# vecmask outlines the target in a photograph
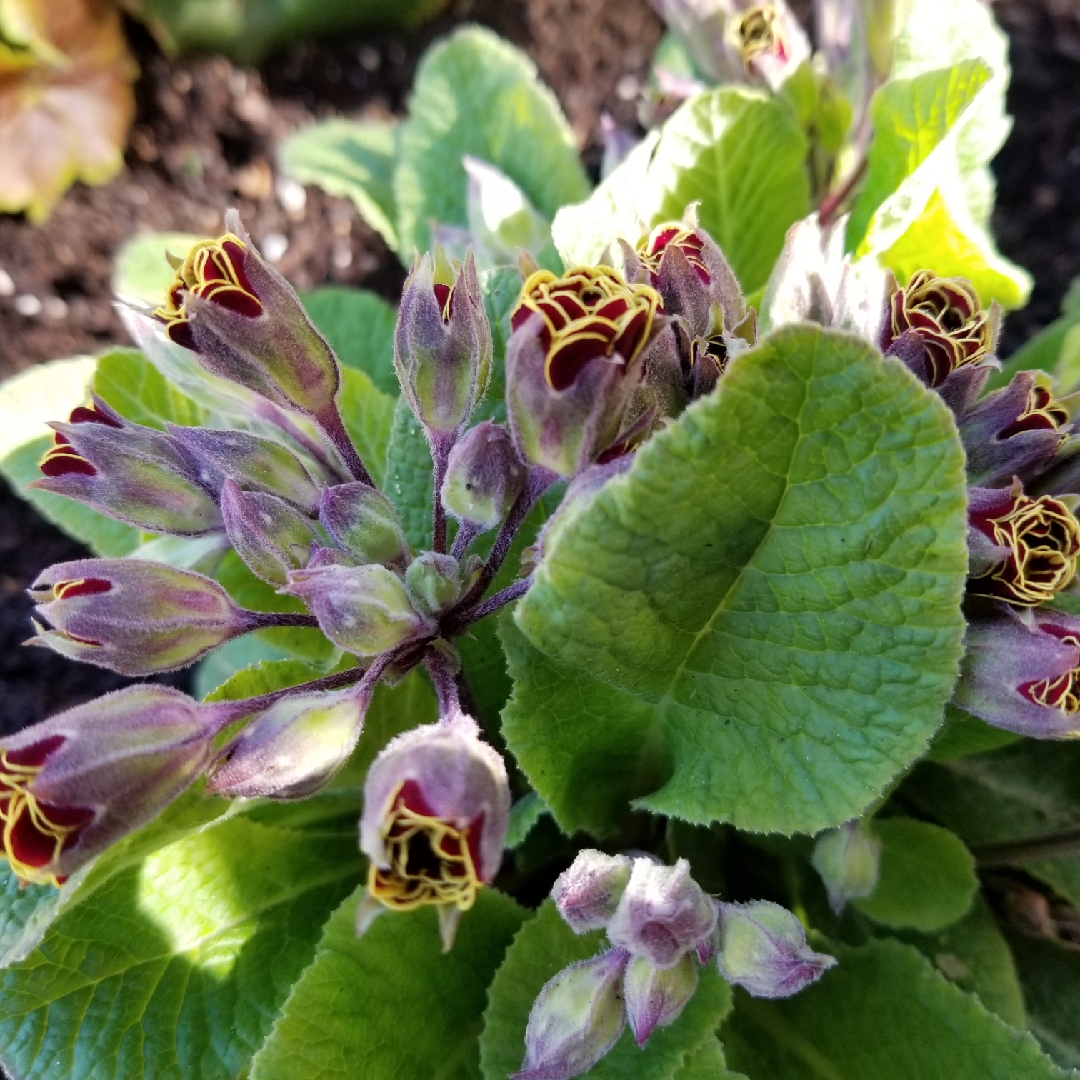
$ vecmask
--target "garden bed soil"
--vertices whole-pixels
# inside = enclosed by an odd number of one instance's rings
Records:
[[[595,168],[600,150],[600,114],[606,110],[626,124],[634,119],[634,102],[661,27],[644,0],[465,0],[415,35],[377,35],[331,44],[297,46],[255,72],[241,71],[219,56],[165,60],[138,26],[129,27],[143,73],[137,87],[137,116],[122,173],[103,188],[74,187],[40,230],[18,217],[0,217],[0,379],[39,361],[96,351],[124,337],[111,306],[110,275],[113,256],[123,241],[139,229],[215,233],[228,206],[236,206],[257,243],[280,250],[279,269],[301,289],[329,283],[363,286],[396,300],[405,272],[377,235],[362,222],[350,202],[309,189],[303,195],[275,175],[273,149],[281,137],[314,118],[331,115],[377,118],[401,114],[418,58],[429,42],[464,18],[484,23],[527,50],[563,104],[587,162]],[[1009,317],[1004,341],[1006,354],[1052,319],[1071,279],[1080,273],[1080,8],[1074,0],[1003,0],[995,9],[1012,42],[1013,80],[1008,102],[1017,124],[994,166],[1000,182],[995,224],[1002,251],[1031,271],[1037,282],[1030,307]],[[47,525],[0,482],[0,729],[9,731],[124,683],[118,677],[20,644],[31,632],[25,587],[45,565],[82,555],[81,548]]]

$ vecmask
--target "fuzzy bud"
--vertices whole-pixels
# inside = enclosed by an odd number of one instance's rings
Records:
[[[662,969],[655,968],[645,957],[635,956],[630,959],[624,978],[624,996],[626,1012],[635,1041],[639,1047],[644,1047],[655,1028],[669,1025],[679,1016],[692,997],[698,985],[698,973],[696,962],[690,954],[685,954],[673,967]]]
[[[779,905],[764,900],[745,904],[720,903],[717,961],[721,975],[729,982],[741,986],[754,997],[777,998],[791,996],[817,980],[824,971],[836,964],[835,958],[809,949],[802,924],[792,913]]]
[[[319,520],[323,527],[338,545],[361,563],[395,564],[408,557],[409,548],[397,510],[384,494],[367,485],[357,482],[324,489],[319,506]]]
[[[545,984],[532,1007],[525,1033],[526,1054],[522,1068],[510,1080],[567,1080],[587,1071],[613,1048],[626,1026],[626,1015],[623,1003],[622,982],[630,957],[625,950],[617,948],[565,968]]]
[[[646,958],[657,968],[672,968],[683,955],[709,937],[716,925],[717,915],[715,904],[691,878],[689,863],[682,858],[673,866],[662,865],[645,858],[638,858],[634,862],[629,881],[608,926],[608,936],[613,944]]]
[[[456,518],[487,530],[500,524],[525,486],[526,469],[515,449],[508,431],[502,426],[485,420],[469,430],[455,445],[449,455],[446,475],[441,491],[441,500],[446,510]]]
[[[492,337],[480,290],[474,259],[470,252],[457,273],[438,247],[434,257],[426,253],[414,266],[402,294],[394,342],[394,363],[405,398],[414,414],[427,429],[444,434],[454,433],[467,421],[488,387],[492,355]]]
[[[816,842],[811,859],[812,865],[823,880],[833,912],[839,914],[850,900],[869,897],[877,885],[881,845],[865,824],[859,821],[850,821],[837,828],[823,833]]]
[[[286,585],[290,571],[306,566],[310,558],[312,544],[317,543],[320,537],[314,523],[296,508],[276,496],[258,492],[246,492],[232,479],[225,481],[222,491],[221,506],[229,541],[243,560],[255,575],[273,585]]]
[[[318,621],[320,628],[329,639],[345,651],[361,657],[374,656],[435,632],[435,626],[412,606],[402,579],[382,565],[348,566],[320,559],[306,569],[292,571],[288,576],[287,591],[305,600]]]
[[[428,551],[423,553],[410,563],[405,574],[405,586],[413,606],[424,615],[437,617],[452,607],[464,594],[474,582],[479,568],[474,559],[468,559],[464,564],[451,556]]]
[[[160,563],[134,559],[87,559],[53,565],[40,574],[29,591],[37,606],[36,614],[48,627],[35,623],[39,634],[31,641],[49,646],[63,655],[92,663],[132,677],[174,670],[195,662],[213,648],[252,628],[246,613],[237,608],[221,585],[202,575]]]
[[[632,862],[626,855],[610,856],[593,849],[586,849],[579,852],[573,863],[556,881],[551,894],[560,915],[576,934],[606,928],[616,909],[630,879]]]

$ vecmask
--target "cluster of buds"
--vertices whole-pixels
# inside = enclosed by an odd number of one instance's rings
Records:
[[[611,948],[561,971],[545,984],[533,1006],[527,1023],[525,1061],[513,1080],[566,1080],[587,1071],[612,1049],[628,1023],[637,1046],[644,1047],[655,1029],[675,1023],[698,987],[699,968],[715,959],[721,976],[758,997],[788,997],[816,980],[836,960],[810,950],[800,923],[791,913],[773,903],[728,904],[711,899],[690,876],[690,866],[684,859],[668,867],[648,857],[612,856],[586,849],[556,882],[552,894],[558,913],[576,934],[605,929]]]

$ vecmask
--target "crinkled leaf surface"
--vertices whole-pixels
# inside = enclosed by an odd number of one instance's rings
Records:
[[[301,299],[311,319],[329,342],[343,365],[363,371],[379,390],[393,398],[399,394],[399,386],[393,366],[393,343],[396,314],[394,307],[376,294],[366,290],[341,287],[325,287],[303,294]]]
[[[486,30],[469,26],[432,47],[423,58],[413,86],[409,119],[403,130],[393,186],[398,210],[398,251],[404,262],[410,261],[414,251],[428,248],[429,222],[466,227],[466,180],[461,158],[467,154],[496,166],[517,184],[540,213],[550,218],[560,206],[582,200],[590,190],[568,125],[553,94],[539,80],[535,67],[523,52]]]
[[[1028,1008],[1029,1026],[1047,1053],[1063,1067],[1080,1069],[1080,1026],[1076,1023],[1080,1011],[1080,947],[1055,939],[1035,937],[1015,932],[1008,936],[1020,975]]]
[[[632,468],[554,526],[533,587],[515,611],[517,624],[546,658],[509,649],[516,692],[503,718],[509,746],[564,828],[606,816],[596,806],[645,770],[666,770],[668,781],[637,805],[694,821],[725,820],[755,831],[813,831],[852,818],[928,743],[954,681],[963,625],[958,606],[966,568],[962,456],[951,418],[936,396],[924,390],[904,368],[854,339],[805,326],[778,331],[734,364],[715,395],[699,402],[638,452]],[[562,775],[572,761],[576,782],[571,788]]]
[[[279,165],[284,173],[299,182],[315,185],[334,195],[351,198],[364,220],[382,236],[389,246],[397,247],[396,219],[397,212],[392,183],[399,130],[397,124],[381,121],[359,122],[341,119],[331,119],[316,123],[293,134],[282,142],[278,151]]]
[[[0,211],[25,211],[33,222],[42,222],[65,191],[76,180],[99,185],[117,173],[123,164],[122,150],[135,108],[132,86],[137,76],[137,66],[128,51],[118,10],[113,5],[87,0],[5,0],[5,6],[22,9],[19,14],[35,32],[25,54],[9,49],[0,50]]]
[[[974,860],[960,839],[946,829],[910,818],[896,817],[875,821],[872,828],[881,845],[879,877],[873,894],[854,903],[862,912],[883,925],[932,932],[956,922],[968,912],[978,889]]]
[[[269,1037],[252,1064],[251,1080],[296,1080],[302,1076],[327,1080],[402,1080],[421,1077],[442,1080],[478,1080],[480,1017],[487,987],[525,913],[514,901],[492,889],[482,889],[473,908],[464,914],[451,952],[441,953],[435,915],[432,907],[378,917],[362,939],[355,935],[357,892],[328,921],[314,960],[293,989]]]
[[[397,399],[387,454],[384,490],[396,507],[400,515],[407,539],[413,548],[420,550],[430,547],[432,527],[433,473],[429,446],[421,424],[415,419],[403,396]]]
[[[917,951],[894,940],[878,940],[861,947],[830,946],[840,962],[815,985],[786,1000],[766,1001],[737,992],[735,1009],[722,1034],[728,1064],[754,1080],[984,1080],[1059,1080],[1066,1075],[1043,1054],[1032,1036],[1009,1027],[972,996],[958,989],[932,968]]]
[[[567,965],[593,956],[606,947],[606,938],[596,932],[577,937],[562,920],[551,901],[546,901],[536,916],[520,929],[490,987],[481,1043],[481,1066],[484,1080],[503,1080],[521,1067],[524,1054],[524,1033],[531,1006],[544,984]],[[712,966],[701,972],[698,990],[679,1018],[671,1026],[657,1029],[643,1051],[636,1046],[628,1028],[610,1053],[583,1076],[591,1080],[670,1080],[701,1044],[707,1040],[731,1006],[731,990]]]
[[[313,956],[323,921],[355,884],[361,868],[354,837],[304,834],[260,825],[238,818],[165,848],[110,880],[89,899],[54,922],[41,944],[24,962],[6,971],[0,991],[0,1059],[19,1080],[80,1080],[88,1078],[198,1077],[202,1080],[241,1077],[295,980]]]

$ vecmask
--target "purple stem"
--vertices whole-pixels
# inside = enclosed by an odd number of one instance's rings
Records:
[[[219,730],[249,714],[265,709],[284,697],[295,694],[340,689],[359,682],[361,687],[375,668],[374,664],[366,671],[359,668],[353,668],[301,684],[260,695],[255,697],[215,703],[206,707],[211,711],[211,722]],[[379,668],[378,675],[385,669],[385,665]]]
[[[472,522],[462,520],[457,533],[451,551],[452,557],[460,560],[466,553],[471,542],[483,531],[481,527]]]
[[[281,613],[244,611],[244,633],[268,628],[283,627],[318,627],[318,622],[314,616],[306,613]]]
[[[331,407],[313,418],[330,440],[346,465],[354,479],[375,488],[375,483],[359,455],[348,434],[336,406],[331,404]]]
[[[425,663],[437,695],[440,718],[445,718],[453,715],[460,711],[460,701],[456,678],[446,658],[436,648],[430,648],[425,655]]]
[[[527,592],[532,583],[532,574],[527,577],[517,581],[496,593],[473,608],[462,612],[444,627],[444,633],[448,636],[459,633],[469,625],[483,618],[509,603],[519,598]]]
[[[433,493],[432,542],[434,551],[441,554],[446,553],[447,533],[447,523],[445,511],[441,502],[441,490],[446,473],[449,455],[456,440],[456,433],[445,433],[428,429],[427,434],[433,462]]]

